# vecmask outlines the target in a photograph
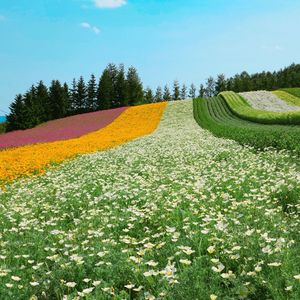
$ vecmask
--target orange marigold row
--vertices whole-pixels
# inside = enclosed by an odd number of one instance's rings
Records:
[[[40,144],[30,145],[18,148],[5,150],[0,152],[0,182],[4,183],[9,182],[19,177],[26,176],[30,176],[36,174],[42,174],[50,164],[59,163],[67,159],[73,158],[77,155],[90,153],[111,148],[124,143],[130,140],[149,134],[155,130],[160,122],[161,116],[167,104],[164,102],[139,106],[129,108],[110,124],[106,127],[97,131],[78,138],[67,140]]]

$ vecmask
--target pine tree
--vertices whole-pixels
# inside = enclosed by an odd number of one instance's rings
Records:
[[[125,75],[124,65],[122,63],[119,67],[118,72],[116,79],[115,89],[116,99],[116,106],[119,107],[123,107],[128,105],[127,89],[127,85]]]
[[[195,99],[193,98],[196,98],[196,88],[194,84],[191,84],[189,91],[189,96],[188,94],[189,98]]]
[[[215,85],[215,81],[213,77],[209,77],[206,82],[206,93],[207,97],[213,97],[216,93]]]
[[[147,87],[144,93],[144,98],[146,103],[152,103],[154,102],[154,98],[152,90],[150,87]]]
[[[24,126],[24,113],[25,109],[23,97],[20,93],[15,98],[15,100],[11,103],[9,108],[11,112],[7,115],[6,122],[6,130],[7,132],[15,130],[25,129]]]
[[[99,83],[97,93],[97,109],[100,110],[108,109],[112,107],[113,97],[113,86],[111,77],[108,69],[105,69],[102,74]]]
[[[49,97],[51,105],[51,113],[52,119],[54,119],[63,118],[67,113],[68,105],[66,97],[66,92],[64,88],[58,80],[53,80],[49,89]]]
[[[169,88],[166,84],[164,88],[163,99],[165,101],[171,101],[172,98],[171,95]]]
[[[97,106],[97,89],[96,78],[94,74],[92,74],[90,79],[88,83],[87,91],[86,110],[90,112],[95,111]]]
[[[175,100],[179,100],[180,98],[180,88],[179,84],[177,80],[175,80],[173,84],[173,92],[172,99]]]
[[[163,100],[162,89],[160,86],[158,88],[157,86],[156,92],[154,98],[155,102],[161,102]]]
[[[69,115],[77,114],[76,113],[76,107],[77,91],[77,83],[75,77],[72,82],[72,86],[70,90],[70,100],[69,111]]]
[[[126,82],[127,80],[127,96],[128,104],[132,106],[138,104],[143,103],[143,86],[140,79],[137,71],[134,67],[130,67],[128,70],[127,75]]]
[[[67,83],[65,82],[62,88],[63,101],[63,116],[68,116],[71,109],[70,104],[71,106],[70,99],[70,93],[69,88]]]
[[[216,93],[218,94],[226,90],[226,79],[224,74],[220,74],[217,76],[217,80],[215,86]]]
[[[76,112],[80,114],[81,113],[83,113],[87,111],[87,105],[86,107],[87,99],[87,91],[83,77],[81,76],[78,81],[77,83],[76,92]]]
[[[34,85],[32,85],[30,89],[23,95],[24,103],[24,110],[23,114],[24,120],[23,125],[23,129],[31,128],[41,123],[40,117],[39,114],[39,108],[40,110],[39,104],[37,100],[36,93],[36,89]]]
[[[40,122],[45,122],[51,119],[51,115],[49,113],[51,109],[49,96],[48,89],[44,84],[43,81],[40,81],[37,86],[36,89],[36,96],[37,100],[39,103],[39,112]]]
[[[206,91],[203,84],[201,84],[199,90],[199,98],[204,98],[206,93]]]
[[[183,85],[180,92],[180,97],[183,101],[184,100],[187,98],[187,87],[184,83]]]
[[[110,63],[106,68],[106,69],[108,72],[111,79],[112,86],[111,93],[111,107],[118,107],[118,102],[117,97],[118,99],[117,90],[117,85],[118,73],[119,73],[118,69],[116,65],[112,63]]]

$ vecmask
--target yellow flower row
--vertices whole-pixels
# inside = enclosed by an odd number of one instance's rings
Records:
[[[5,150],[0,152],[0,182],[4,183],[9,182],[21,176],[29,176],[35,174],[40,174],[44,172],[47,166],[54,163],[59,163],[67,159],[72,158],[77,155],[90,153],[111,148],[141,136],[149,134],[156,129],[160,121],[161,116],[166,106],[165,102],[127,108],[121,115],[105,128],[99,130],[75,139],[40,144],[30,145],[18,148]]]

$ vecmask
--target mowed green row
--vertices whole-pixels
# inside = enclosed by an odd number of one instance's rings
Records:
[[[273,91],[273,93],[281,99],[290,104],[295,105],[300,107],[300,89],[294,88],[292,89],[285,89]]]
[[[239,95],[233,92],[230,91],[226,92],[222,92],[219,96],[223,98],[226,102],[234,114],[242,119],[263,124],[271,124],[292,125],[300,125],[300,111],[286,112],[271,112],[260,110],[253,108]]]
[[[300,98],[300,88],[283,88],[285,89],[281,89],[281,90],[286,92],[296,97]]]
[[[199,125],[204,128],[209,130],[218,137],[223,137],[233,139],[242,144],[250,145],[262,149],[269,147],[273,147],[279,149],[284,149],[293,150],[300,154],[300,126],[276,125],[267,125],[253,122],[241,119],[233,113],[227,103],[221,96],[207,99],[194,99],[194,116]]]

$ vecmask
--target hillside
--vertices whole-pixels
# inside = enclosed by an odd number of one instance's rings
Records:
[[[236,299],[238,294],[249,299],[280,299],[282,294],[288,294],[290,299],[299,299],[299,220],[298,215],[300,190],[298,185],[300,167],[297,159],[284,150],[257,152],[249,147],[244,147],[233,141],[215,137],[208,131],[203,129],[194,121],[192,101],[172,102],[165,109],[158,129],[151,134],[108,150],[77,157],[49,170],[43,175],[11,184],[0,194],[3,243],[0,252],[6,264],[2,269],[2,283],[10,285],[10,293],[16,299],[28,299],[33,295],[40,297],[44,292],[50,300],[66,294],[71,299],[77,296],[104,299],[114,298],[119,299],[198,299],[199,295],[204,299]],[[0,298],[6,296],[6,289],[0,289]],[[21,283],[25,287],[21,295],[18,287]],[[285,291],[287,286],[295,286],[292,290]]]

